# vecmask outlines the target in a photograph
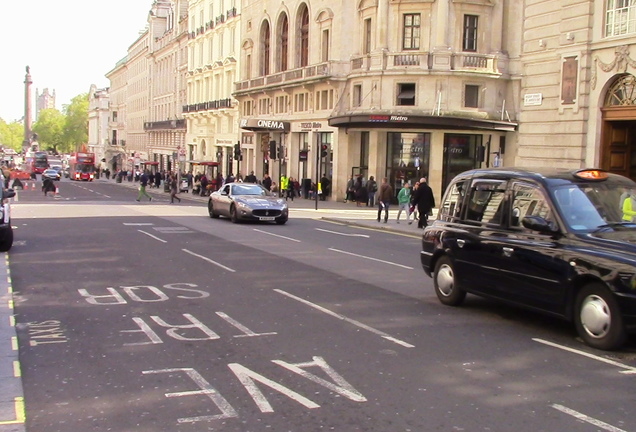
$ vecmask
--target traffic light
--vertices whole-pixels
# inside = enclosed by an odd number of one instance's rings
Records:
[[[241,156],[241,152],[240,143],[238,143],[234,145],[234,159],[239,160]]]
[[[277,159],[277,145],[276,141],[273,141],[273,140],[269,142],[269,159]]]
[[[321,157],[325,158],[328,154],[328,152],[329,146],[326,144],[322,144],[321,147]]]

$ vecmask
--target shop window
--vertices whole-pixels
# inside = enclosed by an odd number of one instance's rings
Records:
[[[415,88],[416,88],[414,83],[402,83],[398,84],[396,105],[403,106],[415,106]]]

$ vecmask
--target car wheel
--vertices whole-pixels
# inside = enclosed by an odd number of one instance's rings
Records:
[[[239,221],[235,205],[232,205],[230,209],[230,218],[233,223],[238,223]]]
[[[451,260],[448,256],[443,256],[436,262],[433,278],[435,291],[439,301],[443,304],[451,306],[458,306],[463,302],[466,296],[466,292],[457,286],[454,273],[453,265]]]
[[[212,200],[209,200],[208,203],[208,208],[209,216],[212,218],[218,218],[219,216],[214,210]]]
[[[0,242],[0,252],[6,252],[10,250],[12,246],[13,242],[13,233],[12,228],[9,227],[4,234],[3,238]]]
[[[601,284],[593,283],[582,288],[576,298],[574,319],[577,331],[586,344],[597,349],[610,350],[620,348],[625,342],[627,335],[620,310],[616,301],[611,292]]]
[[[285,224],[288,220],[288,218],[282,218],[280,219],[276,219],[276,224],[281,225]]]

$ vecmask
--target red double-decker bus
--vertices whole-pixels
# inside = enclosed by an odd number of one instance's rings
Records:
[[[68,162],[69,176],[70,180],[85,181],[92,181],[95,177],[95,157],[94,153],[75,152],[71,154]]]

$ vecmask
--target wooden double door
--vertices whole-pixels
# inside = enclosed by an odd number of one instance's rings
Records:
[[[614,173],[622,175],[636,181],[636,107],[628,107],[631,109],[610,109],[604,110],[603,115],[604,119],[603,126],[601,156],[601,168]]]

